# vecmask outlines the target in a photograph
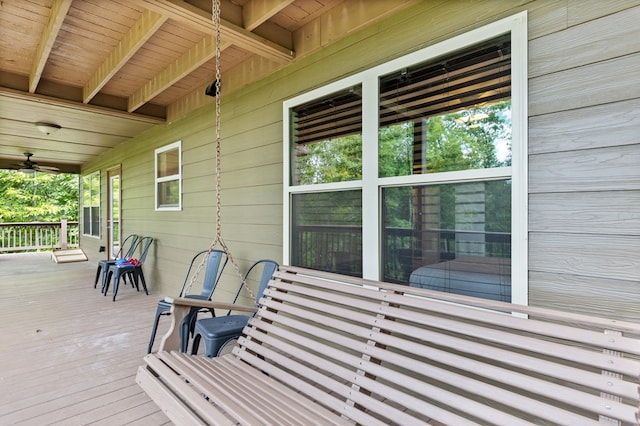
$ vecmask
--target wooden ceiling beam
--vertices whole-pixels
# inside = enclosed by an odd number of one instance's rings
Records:
[[[162,15],[146,9],[138,20],[129,30],[94,73],[89,79],[87,84],[83,88],[83,103],[88,103],[100,90],[154,34],[168,18]]]
[[[276,62],[286,64],[290,63],[295,59],[295,54],[291,49],[273,42],[227,20],[221,18],[221,36],[224,42],[232,44],[257,55]],[[184,23],[201,32],[210,34],[216,32],[211,12],[203,10],[181,0],[134,0],[142,7],[153,10],[179,22]]]
[[[252,31],[273,16],[291,4],[295,0],[250,0],[242,7],[243,25],[246,30]]]
[[[44,29],[37,49],[29,78],[29,93],[35,93],[38,84],[42,75],[44,68],[65,18],[73,0],[54,0],[51,10],[51,14],[47,23]]]
[[[24,92],[0,87],[0,110],[6,109],[8,112],[12,107],[11,102],[30,102],[36,105],[45,105],[56,108],[63,108],[70,112],[75,111],[98,114],[102,116],[135,121],[142,123],[155,124],[165,124],[166,120],[160,118],[125,112],[93,105],[59,99],[36,94],[31,94]],[[15,109],[15,103],[12,108]],[[7,117],[7,114],[2,115]]]
[[[225,40],[249,52],[281,64],[287,64],[292,63],[295,58],[295,53],[292,49],[281,46],[246,29],[221,19],[221,37]]]
[[[215,55],[215,35],[211,34],[202,39],[200,42],[187,51],[184,55],[177,59],[165,69],[156,75],[142,87],[131,96],[128,101],[128,111],[131,112],[135,110],[202,65],[213,58]],[[227,44],[222,44],[221,50],[229,46]]]

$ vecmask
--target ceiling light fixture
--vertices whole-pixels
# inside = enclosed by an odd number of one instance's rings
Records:
[[[35,122],[35,127],[42,133],[48,136],[56,132],[61,129],[61,126],[60,126],[56,124],[43,122]]]

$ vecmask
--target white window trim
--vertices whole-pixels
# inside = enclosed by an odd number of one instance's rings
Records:
[[[155,211],[182,211],[182,147],[181,149],[182,140],[177,141],[154,150],[154,194]],[[178,148],[178,173],[173,175],[165,176],[158,179],[158,155],[164,152]],[[174,181],[178,181],[179,194],[177,206],[158,206],[158,184],[165,182]]]
[[[527,11],[519,13],[420,50],[300,95],[283,102],[283,263],[290,264],[291,195],[297,193],[342,189],[347,188],[362,189],[363,227],[363,278],[378,280],[380,276],[380,195],[382,186],[414,183],[418,184],[440,182],[444,183],[459,182],[480,177],[491,178],[510,178],[512,182],[512,303],[528,305],[528,177],[527,156],[528,151],[527,88],[528,70],[527,55]],[[470,170],[443,173],[436,175],[418,175],[378,178],[377,140],[378,82],[379,77],[399,69],[450,53],[506,33],[511,33],[512,55],[511,79],[512,89],[512,167],[482,170]],[[291,186],[290,181],[290,110],[294,107],[358,84],[362,84],[363,102],[363,139],[362,180],[317,185]]]
[[[89,234],[84,233],[84,210],[86,206],[84,196],[84,177],[90,177],[96,175],[97,177],[97,181],[99,197],[99,203],[97,207],[99,208],[99,217],[101,214],[101,174],[99,169],[86,175],[82,176],[82,182],[83,186],[82,191],[82,221],[83,219],[82,228],[82,236],[87,238],[100,239],[101,237],[101,229],[100,218],[98,224],[98,231],[97,235]],[[92,204],[89,208],[91,212]],[[90,218],[90,224],[93,222]],[[93,179],[90,180],[93,182]],[[90,192],[91,194],[91,187]]]

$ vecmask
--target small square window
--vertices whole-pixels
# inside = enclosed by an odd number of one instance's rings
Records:
[[[181,140],[155,150],[155,185],[156,189],[155,194],[155,206],[156,210],[181,210]]]

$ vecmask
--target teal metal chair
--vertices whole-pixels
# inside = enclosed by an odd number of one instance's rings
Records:
[[[103,259],[98,262],[97,270],[94,285],[96,289],[98,281],[101,275],[101,292],[104,293],[104,289],[108,272],[110,266],[115,264],[117,259],[132,257],[133,254],[137,246],[137,243],[140,237],[136,234],[131,234],[124,239],[114,259]]]
[[[204,250],[198,253],[193,257],[189,266],[181,289],[179,293],[180,297],[197,299],[202,300],[211,300],[213,294],[217,284],[227,263],[228,258],[225,252],[221,250],[213,249],[215,250]],[[163,299],[158,302],[150,338],[148,345],[148,353],[151,353],[157,330],[160,317],[164,315],[170,315],[172,304]],[[186,352],[186,346],[189,334],[192,333],[199,310],[198,308],[193,308],[187,317],[181,330],[183,351]],[[199,287],[201,281],[201,289],[200,293],[190,294],[184,294],[189,286],[191,291],[194,287],[192,281],[199,265],[202,261],[203,257],[206,257],[204,275],[202,279],[197,281]],[[212,315],[215,315],[215,311],[211,310]]]
[[[204,353],[206,357],[214,357],[219,355],[224,350],[226,345],[242,335],[242,331],[247,324],[250,316],[237,314],[232,316],[230,310],[226,316],[222,316],[203,319],[196,321],[193,335],[191,354],[197,354],[201,339],[205,344]],[[259,267],[263,266],[256,295],[256,304],[258,303],[275,271],[278,269],[279,265],[276,261],[266,259],[255,262],[249,269],[244,276],[240,286],[237,291],[233,300],[233,304],[237,301],[243,286],[242,282],[247,282],[253,272],[259,271]]]
[[[109,267],[107,275],[106,283],[103,294],[106,296],[111,279],[113,276],[113,301],[115,301],[118,290],[120,279],[126,275],[131,280],[132,286],[135,284],[135,288],[139,291],[139,283],[142,283],[144,291],[148,296],[148,291],[144,274],[142,268],[147,256],[149,249],[153,242],[153,237],[146,236],[139,239],[136,249],[134,249],[134,255],[137,247],[141,247],[140,256],[135,264],[128,262],[121,263],[117,262]]]

